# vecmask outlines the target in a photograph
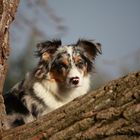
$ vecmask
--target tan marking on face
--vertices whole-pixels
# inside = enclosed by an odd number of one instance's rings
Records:
[[[53,81],[60,82],[60,83],[64,82],[67,75],[67,73],[66,72],[62,72],[61,74],[56,71],[57,70],[52,70],[50,74],[51,75],[51,79],[53,79]]]
[[[74,59],[75,62],[79,62],[81,59],[81,57],[79,56],[75,56]]]
[[[67,59],[63,59],[62,62],[63,64],[68,65],[69,65],[69,63]]]
[[[85,77],[87,74],[87,66],[85,64],[81,70],[80,68],[80,73],[82,73],[83,71]],[[77,63],[81,61],[83,59],[79,56],[75,56],[74,59],[75,63]]]
[[[42,54],[42,59],[46,61],[50,58],[50,54],[46,52]]]

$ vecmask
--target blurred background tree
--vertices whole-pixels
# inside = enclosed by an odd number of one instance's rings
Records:
[[[34,65],[36,64],[36,60],[34,56],[35,48],[37,42],[51,38],[51,36],[49,32],[52,32],[54,38],[59,38],[65,34],[66,32],[67,27],[63,24],[63,19],[56,14],[55,13],[53,9],[48,5],[47,0],[21,0],[20,2],[20,6],[17,13],[15,22],[11,28],[11,57],[9,64],[9,70],[6,81],[5,87],[5,91],[6,91],[11,87],[18,81],[23,79],[26,73],[27,72],[33,69]],[[46,32],[46,28],[51,31]]]
[[[128,72],[140,70],[140,14],[140,1],[137,0],[133,1],[124,0],[122,1],[116,1],[108,0],[104,1],[100,0],[87,1],[81,0],[73,0],[69,1],[63,0],[20,0],[20,5],[16,17],[16,19],[11,28],[10,35],[11,33],[11,54],[9,64],[9,69],[5,85],[5,91],[9,90],[13,85],[24,78],[25,73],[33,69],[37,62],[37,60],[34,56],[35,47],[37,42],[53,38],[61,38],[63,42],[67,44],[75,42],[79,38],[84,38],[95,39],[101,43],[103,51],[103,55],[99,56],[96,62],[96,71],[94,75],[93,89],[97,88],[108,81],[116,78],[128,73]]]

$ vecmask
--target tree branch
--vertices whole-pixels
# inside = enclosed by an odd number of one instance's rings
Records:
[[[3,88],[4,83],[7,70],[7,61],[9,54],[9,27],[11,22],[13,21],[14,17],[19,1],[20,0],[1,0],[0,3],[0,131],[1,133],[2,129],[4,126],[5,111],[4,107],[2,94]]]
[[[112,81],[106,85],[97,90],[78,98],[64,106],[54,111],[31,123],[17,128],[6,131],[2,134],[3,140],[12,140],[12,139],[16,140],[23,139],[27,140],[28,139],[36,140],[43,139],[56,140],[70,139],[75,140],[80,139],[78,140],[85,139],[94,139],[117,140],[130,140],[134,139],[136,140],[140,139],[140,72],[132,73],[128,75],[117,80]]]

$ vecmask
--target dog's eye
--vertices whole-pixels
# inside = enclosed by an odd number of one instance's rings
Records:
[[[60,63],[59,66],[61,70],[63,68],[68,69],[68,65],[64,64],[65,63]]]
[[[82,68],[83,68],[84,64],[84,62],[82,60],[80,61],[76,64],[77,67]]]

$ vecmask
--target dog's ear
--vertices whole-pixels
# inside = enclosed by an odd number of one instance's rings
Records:
[[[102,54],[101,45],[101,44],[91,40],[87,40],[81,39],[83,40],[78,40],[77,44],[75,45],[81,48],[81,50],[82,48],[84,52],[85,51],[88,55],[90,57],[93,59],[97,56],[95,55]]]
[[[48,61],[55,52],[60,45],[61,47],[61,40],[54,40],[52,41],[47,41],[37,44],[37,51],[36,55],[40,57],[42,60],[47,61]]]

